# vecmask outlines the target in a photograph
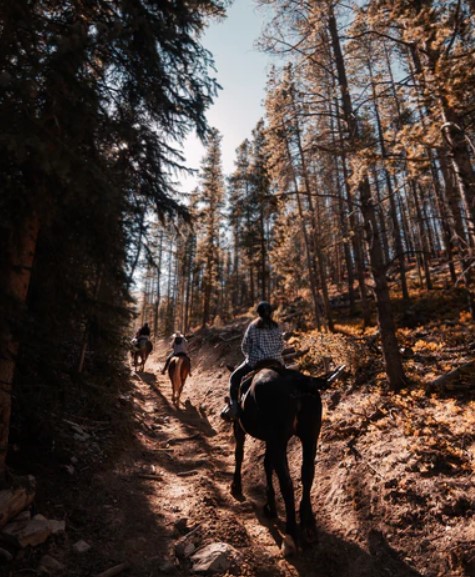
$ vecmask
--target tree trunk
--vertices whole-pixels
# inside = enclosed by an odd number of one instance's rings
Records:
[[[475,174],[472,165],[469,150],[464,131],[459,124],[459,120],[442,99],[441,105],[443,116],[444,124],[442,128],[444,137],[448,145],[448,155],[451,162],[460,196],[469,216],[469,228],[471,236],[475,236]]]
[[[366,175],[359,184],[359,189],[366,239],[369,249],[371,268],[375,284],[375,290],[385,367],[391,389],[398,392],[406,383],[402,362],[399,350],[386,277],[386,273],[381,244],[378,230],[375,207],[371,195],[371,190],[368,178]],[[337,25],[332,6],[330,6],[329,17],[329,30],[331,38],[342,102],[344,116],[348,126],[350,138],[353,144],[357,143],[359,136],[359,129],[353,109],[346,75],[346,71],[338,33]]]
[[[314,258],[312,264],[315,267],[315,256],[318,263],[318,272],[315,270],[315,280],[319,274],[321,287],[328,327],[330,331],[334,332],[334,327],[331,308],[329,302],[328,291],[324,268],[324,256],[321,247],[317,227],[317,215],[313,203],[311,195],[311,189],[308,170],[302,143],[301,132],[295,108],[294,92],[292,90],[291,94],[293,109],[294,107],[296,136],[305,191],[308,206],[312,217],[313,231],[312,242],[314,250]],[[299,199],[299,210],[301,213],[300,201]],[[296,192],[298,198],[298,189]]]
[[[319,307],[319,299],[317,281],[315,267],[312,261],[312,257],[310,249],[310,242],[307,229],[305,224],[297,177],[294,165],[293,164],[288,141],[284,136],[289,164],[291,168],[293,182],[296,196],[301,228],[304,240],[307,266],[314,310],[314,319],[318,330],[321,331],[321,323]]]
[[[420,190],[420,186],[418,187],[411,180],[411,187],[413,191],[415,206],[416,210],[420,241],[422,252],[422,258],[421,258],[423,267],[427,290],[433,290],[429,264],[431,252],[424,226],[424,217],[421,206],[421,202],[418,195],[417,188]]]
[[[4,291],[7,298],[11,298],[13,302],[20,310],[25,308],[37,243],[39,228],[39,217],[34,213],[29,218],[7,252],[7,269],[1,282],[4,287]],[[11,413],[12,390],[19,347],[18,335],[14,331],[11,324],[7,322],[4,331],[1,335],[0,352],[0,483],[5,482],[6,470],[6,461]]]
[[[161,298],[161,272],[163,253],[163,244],[164,232],[165,231],[161,230],[158,248],[158,261],[156,267],[156,289],[154,297],[153,322],[153,330],[154,338],[156,339],[158,335],[158,319],[159,309]]]
[[[349,183],[349,175],[347,165],[347,156],[342,148],[341,156],[342,170],[343,172],[346,201],[349,213],[349,219],[356,272],[360,294],[364,327],[369,326],[371,318],[366,285],[364,267],[365,269],[365,262],[362,235],[360,231],[360,225],[357,219],[352,192]],[[343,133],[339,114],[337,116],[338,133],[341,141],[343,140]],[[339,106],[336,106],[337,111]]]
[[[401,229],[397,212],[397,208],[395,198],[395,192],[392,186],[391,178],[386,166],[387,158],[387,152],[384,139],[384,133],[381,120],[373,75],[373,70],[370,62],[368,62],[372,91],[379,144],[383,163],[383,170],[390,206],[390,213],[393,226],[394,236],[394,245],[396,253],[396,258],[398,259],[401,282],[402,295],[405,302],[409,301],[409,293],[407,285],[406,274],[404,251],[401,236]],[[383,236],[385,231],[381,230]]]

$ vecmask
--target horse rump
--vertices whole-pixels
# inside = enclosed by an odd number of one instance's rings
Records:
[[[177,407],[179,406],[181,394],[186,380],[190,372],[191,365],[190,358],[186,355],[174,355],[170,360],[168,368],[168,373],[172,388],[172,402]]]

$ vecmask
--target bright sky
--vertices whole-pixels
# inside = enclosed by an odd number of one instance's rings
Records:
[[[216,127],[222,135],[222,147],[223,169],[226,175],[233,171],[236,149],[245,138],[249,138],[257,122],[263,115],[263,102],[267,71],[272,57],[258,51],[254,46],[260,34],[264,21],[262,15],[257,9],[253,0],[235,0],[228,12],[228,17],[223,22],[211,24],[202,43],[214,56],[217,79],[222,88],[213,106],[209,109],[207,116],[210,126]],[[206,150],[195,135],[186,141],[184,152],[188,167],[198,168]],[[183,188],[190,192],[196,185],[196,179],[182,180]]]

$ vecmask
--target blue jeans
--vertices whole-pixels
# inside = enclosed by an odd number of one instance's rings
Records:
[[[239,386],[243,377],[254,369],[245,361],[235,369],[231,375],[229,381],[229,391],[231,400],[237,401]]]

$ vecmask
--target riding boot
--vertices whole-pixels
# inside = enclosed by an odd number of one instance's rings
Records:
[[[162,370],[161,369],[161,374],[163,375],[165,374],[170,362],[171,358],[174,355],[172,354],[171,354],[167,356],[165,363]]]
[[[226,421],[229,422],[236,420],[240,415],[240,407],[238,401],[235,399],[230,399],[227,397],[225,398],[226,404],[220,414],[221,418]]]

